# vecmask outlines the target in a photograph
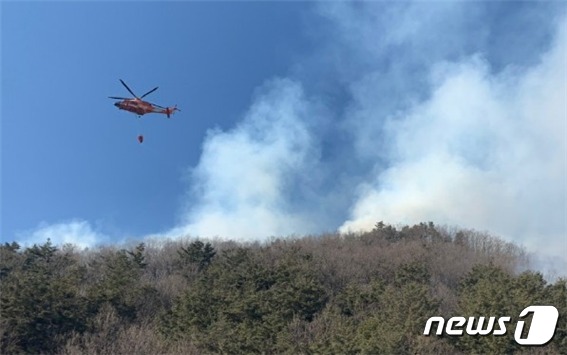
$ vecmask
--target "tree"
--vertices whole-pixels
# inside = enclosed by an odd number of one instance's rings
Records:
[[[550,352],[555,351],[560,354],[567,355],[567,279],[561,278],[551,285],[546,285],[543,291],[542,299],[539,303],[546,305],[553,305],[558,309],[559,317],[555,334],[548,346],[550,348]]]
[[[9,275],[13,270],[18,268],[22,260],[21,254],[19,253],[20,245],[15,242],[10,243],[5,243],[4,245],[0,245],[0,281]]]
[[[511,301],[510,292],[513,282],[513,277],[497,266],[491,265],[478,265],[467,275],[461,283],[459,290],[459,298],[457,310],[457,314],[465,318],[482,316],[487,317],[497,317],[507,315],[518,314],[517,310]],[[468,336],[458,337],[457,342],[458,348],[466,352],[481,353],[508,353],[518,349],[509,335],[510,331],[508,323],[508,336],[490,337]]]
[[[157,302],[157,295],[155,289],[146,283],[142,281],[143,270],[146,265],[143,253],[145,248],[143,243],[136,247],[134,251],[123,250],[110,252],[109,254],[100,256],[91,266],[92,270],[96,275],[95,282],[90,288],[90,293],[91,307],[97,310],[105,303],[110,304],[116,311],[118,316],[133,320],[142,314],[144,308],[151,307],[152,302]]]
[[[145,258],[144,254],[145,248],[145,244],[143,243],[139,243],[141,244],[137,245],[134,251],[126,251],[127,254],[131,257],[131,261],[134,263],[136,267],[140,269],[144,269],[147,265],[145,262]]]
[[[439,301],[432,297],[429,290],[430,275],[425,266],[419,263],[411,263],[400,266],[396,271],[393,283],[385,286],[379,295],[372,297],[378,300],[371,311],[359,324],[355,341],[358,347],[356,352],[369,353],[421,353],[424,349],[422,336],[423,326],[428,318],[438,314]]]
[[[184,334],[191,334],[194,340],[210,352],[246,353],[251,352],[272,352],[276,351],[278,334],[295,318],[310,322],[325,305],[326,295],[323,287],[306,267],[305,259],[292,261],[291,258],[278,260],[272,268],[248,249],[238,248],[231,250],[225,250],[219,259],[208,267],[186,293],[174,305],[173,309],[163,319],[163,333],[168,336],[182,338]]]
[[[80,332],[85,329],[88,315],[85,298],[80,295],[77,286],[80,282],[84,271],[68,253],[59,253],[49,240],[45,244],[32,246],[24,251],[22,257],[22,264],[9,272],[2,281],[2,286],[0,298],[1,328],[3,329],[0,349],[2,353],[10,353],[29,352],[33,353],[48,352],[53,352],[61,345],[60,341],[64,336],[72,331]]]
[[[205,244],[200,241],[195,241],[190,244],[189,247],[185,248],[181,247],[178,253],[183,263],[187,263],[196,265],[199,272],[203,270],[210,265],[216,252],[210,243]]]

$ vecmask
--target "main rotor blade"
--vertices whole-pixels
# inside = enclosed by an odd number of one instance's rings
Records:
[[[131,100],[131,98],[117,97],[109,97],[107,98],[122,100]]]
[[[158,87],[155,87],[155,88],[146,93],[140,97],[140,99],[144,98],[144,97],[158,89]]]
[[[119,79],[120,81],[129,92],[135,97],[137,97],[133,92],[125,83],[122,79]]]

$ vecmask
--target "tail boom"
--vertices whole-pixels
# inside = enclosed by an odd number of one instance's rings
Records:
[[[158,113],[166,114],[167,118],[170,118],[172,114],[173,114],[177,111],[182,111],[176,107],[178,106],[176,105],[172,107],[160,108],[154,108],[154,111],[152,112]]]

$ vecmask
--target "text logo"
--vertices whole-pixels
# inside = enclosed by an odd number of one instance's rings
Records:
[[[516,328],[514,336],[516,341],[518,344],[525,345],[541,345],[545,344],[551,340],[555,332],[559,314],[557,309],[553,306],[529,306],[520,313],[520,318],[525,318],[529,313],[533,313],[533,317],[527,338],[523,339],[521,337],[524,325],[524,321],[519,321]]]
[[[434,323],[437,323],[436,335],[442,335],[444,330],[446,335],[461,336],[465,333],[471,336],[486,336],[491,334],[495,336],[500,336],[505,335],[507,331],[506,324],[511,321],[511,316],[497,317],[478,317],[469,317],[468,320],[464,317],[458,316],[450,318],[445,324],[445,318],[437,316],[428,318],[423,335],[430,335]],[[521,345],[543,345],[549,342],[553,338],[556,328],[559,314],[557,309],[553,306],[542,306],[536,305],[527,307],[520,313],[519,318],[522,319],[526,318],[529,314],[533,314],[531,324],[526,337],[522,338],[525,322],[521,320],[517,322],[514,334],[514,338],[517,343]]]

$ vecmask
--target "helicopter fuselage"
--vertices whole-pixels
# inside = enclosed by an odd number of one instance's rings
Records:
[[[159,114],[161,110],[157,109],[151,104],[145,101],[135,98],[131,99],[128,99],[121,101],[115,103],[114,105],[120,109],[128,111],[136,114],[141,116],[145,114],[154,112]]]

